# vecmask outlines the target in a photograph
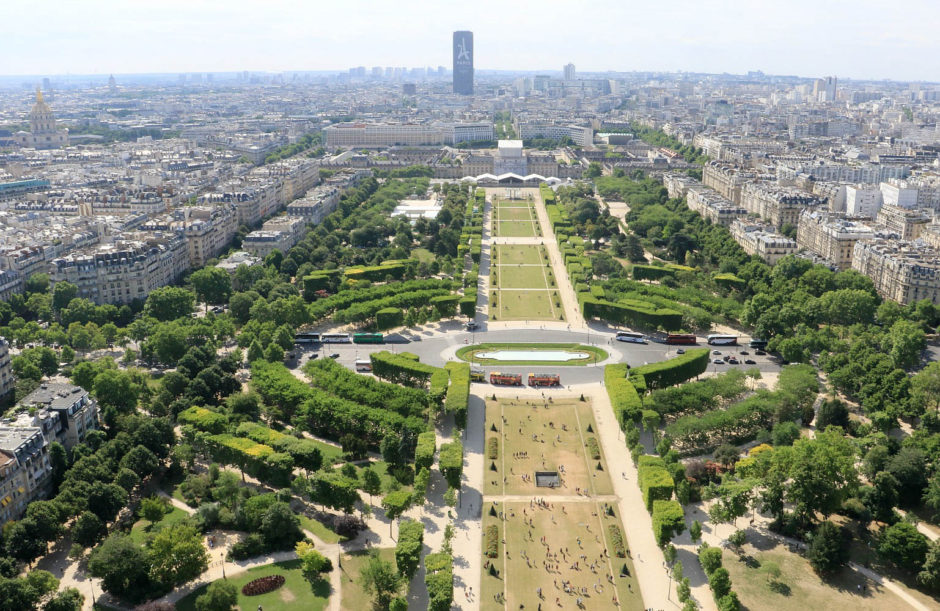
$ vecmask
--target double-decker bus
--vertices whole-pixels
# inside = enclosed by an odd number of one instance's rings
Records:
[[[665,343],[670,344],[680,344],[693,345],[697,343],[697,339],[695,335],[691,334],[668,334],[666,338]]]
[[[351,339],[350,334],[346,333],[321,333],[320,336],[320,343],[350,343]]]
[[[299,344],[320,343],[320,333],[314,332],[300,332],[295,335],[295,343]]]
[[[361,360],[355,360],[355,370],[358,372],[372,372],[372,366],[371,361],[367,359]]]
[[[711,345],[737,345],[738,337],[734,335],[716,334],[709,334],[707,337],[707,343]]]
[[[530,373],[528,376],[528,385],[533,387],[556,386],[560,386],[560,376],[556,374],[536,374]]]
[[[768,341],[764,339],[758,339],[754,338],[756,339],[751,339],[749,343],[749,347],[756,349],[760,349],[761,350],[766,349]]]
[[[475,368],[471,368],[470,373],[470,378],[472,382],[485,382],[485,373],[483,369]]]
[[[616,340],[624,342],[647,344],[647,338],[644,334],[640,333],[623,331],[619,331],[616,335]]]
[[[380,333],[355,333],[353,336],[353,343],[358,343],[369,344],[367,343],[379,344],[384,342],[384,336]]]
[[[521,374],[512,374],[496,372],[492,372],[490,375],[490,383],[496,385],[501,385],[522,386],[522,378]]]

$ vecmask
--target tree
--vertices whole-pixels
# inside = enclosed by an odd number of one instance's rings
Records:
[[[203,594],[196,598],[195,605],[196,611],[231,611],[237,604],[238,596],[238,592],[235,586],[231,583],[225,580],[218,580],[211,583]]]
[[[596,162],[590,162],[588,167],[583,174],[584,178],[590,179],[599,178],[602,174],[602,167],[600,163]]]
[[[865,490],[864,499],[865,506],[871,511],[872,517],[876,520],[884,522],[894,522],[894,509],[898,499],[898,480],[888,472],[881,472],[876,475],[872,487]]]
[[[702,529],[701,524],[698,520],[694,520],[690,527],[690,531],[691,541],[695,542],[701,539]]]
[[[935,474],[929,481],[923,497],[923,503],[936,514],[940,513],[940,475]]]
[[[198,576],[208,568],[208,554],[203,544],[201,535],[190,525],[181,523],[165,527],[156,534],[149,547],[148,559],[150,566],[149,574],[152,580],[169,587],[188,581]]]
[[[934,591],[940,590],[940,544],[932,541],[929,545],[921,571],[917,574],[917,582],[924,587]]]
[[[166,505],[163,500],[156,496],[150,496],[142,500],[140,505],[139,512],[140,516],[151,523],[150,526],[162,520],[166,513]]]
[[[720,547],[712,547],[708,546],[703,543],[703,545],[698,554],[699,561],[706,575],[710,575],[716,570],[722,566],[722,552]]]
[[[153,290],[146,299],[144,310],[144,315],[166,322],[189,316],[193,310],[195,302],[195,297],[193,293],[183,288],[170,286],[166,286]]]
[[[854,446],[834,428],[817,434],[815,439],[800,439],[795,442],[789,455],[788,481],[786,491],[788,500],[796,506],[797,517],[804,523],[809,523],[817,511],[827,516],[839,508],[843,499],[857,487],[857,475],[854,464]],[[786,459],[781,455],[780,460]]]
[[[198,296],[207,304],[221,304],[228,301],[232,292],[232,288],[231,279],[227,271],[212,265],[211,267],[204,267],[194,272],[189,278],[192,283],[197,296]]]
[[[831,575],[841,568],[848,560],[848,548],[843,531],[835,524],[827,520],[821,523],[812,535],[807,551],[807,557],[815,571],[821,575]]]
[[[73,541],[86,548],[93,547],[107,532],[105,525],[94,513],[86,510],[79,515],[72,527],[72,537]]]
[[[731,581],[729,571],[723,567],[719,567],[710,574],[708,579],[710,588],[716,601],[727,595],[731,590]]]
[[[723,444],[716,449],[713,455],[715,461],[726,467],[732,467],[741,454],[736,446],[729,444]]]
[[[406,511],[412,506],[412,493],[406,490],[398,490],[386,494],[382,501],[382,507],[386,510],[386,515],[390,521],[390,537],[392,533],[392,522],[402,515]]]
[[[265,541],[269,546],[280,549],[287,548],[303,538],[303,534],[300,529],[300,523],[298,518],[286,503],[276,502],[265,511],[261,521],[260,531]]]
[[[103,580],[103,589],[116,596],[133,601],[140,600],[150,589],[149,566],[145,550],[124,535],[115,533],[111,535],[98,547],[93,550],[89,558],[88,566],[92,576]]]
[[[30,563],[47,551],[47,541],[36,533],[37,527],[35,521],[25,518],[13,523],[4,529],[3,543],[6,554],[18,560]]]
[[[131,375],[127,372],[110,369],[100,372],[95,378],[93,391],[99,402],[104,408],[112,408],[121,413],[130,413],[136,407],[140,388],[133,382]]]
[[[363,491],[370,495],[370,503],[371,501],[371,497],[380,493],[381,491],[381,478],[371,467],[367,467],[361,472],[362,486]]]
[[[936,362],[931,363],[911,378],[911,393],[912,399],[922,410],[940,410],[940,362]]]
[[[60,311],[67,307],[70,302],[78,296],[78,286],[65,281],[56,283],[53,289],[52,306],[56,311]]]
[[[906,522],[900,522],[889,527],[883,532],[878,549],[880,555],[887,560],[904,569],[913,572],[920,571],[926,559],[928,548],[927,538],[916,529],[916,527]]]
[[[917,504],[921,499],[927,483],[927,462],[925,453],[918,448],[910,447],[902,447],[900,451],[887,462],[886,470],[898,480],[898,501],[902,506],[909,507]]]
[[[264,359],[264,350],[260,342],[256,339],[251,342],[251,343],[248,349],[247,354],[247,362],[252,363],[258,360]]]
[[[849,415],[847,407],[840,399],[825,400],[821,403],[816,419],[816,425],[817,429],[823,429],[831,425],[846,428],[849,422]]]
[[[25,293],[46,293],[50,285],[50,279],[48,274],[44,273],[33,273],[27,278],[25,285]]]
[[[364,591],[373,597],[373,604],[376,609],[387,609],[390,601],[400,588],[403,580],[392,563],[382,560],[375,551],[371,551],[368,560],[360,572],[359,582]]]
[[[896,368],[907,369],[913,367],[919,362],[921,353],[926,346],[926,340],[924,332],[919,324],[908,320],[898,320],[891,327],[886,337],[886,348]]]
[[[60,591],[43,605],[43,611],[82,611],[84,600],[84,596],[77,588],[67,588]]]
[[[332,564],[330,560],[314,548],[312,544],[305,541],[301,541],[295,546],[295,550],[301,562],[302,573],[307,580],[312,583],[316,583],[323,578],[323,574],[332,571]]]

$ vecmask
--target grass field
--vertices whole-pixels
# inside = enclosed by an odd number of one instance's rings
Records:
[[[130,539],[139,545],[144,545],[149,537],[155,535],[164,528],[181,522],[187,518],[188,514],[184,511],[172,505],[170,509],[160,521],[152,524],[148,521],[144,519],[138,520],[133,526],[129,535]]]
[[[601,348],[572,343],[483,343],[462,347],[456,351],[456,356],[460,359],[484,365],[547,365],[546,361],[499,361],[491,359],[483,359],[478,357],[478,353],[493,350],[505,349],[518,350],[556,350],[560,349],[570,351],[587,352],[591,354],[588,358],[550,364],[561,366],[580,366],[602,361],[608,357],[608,353]]]
[[[491,279],[498,281],[498,288],[503,289],[548,289],[550,283],[554,283],[554,277],[550,268],[540,265],[498,265],[495,269],[495,275],[491,271]]]
[[[494,320],[527,320],[531,321],[546,320],[563,320],[563,309],[557,291],[541,290],[508,290],[492,291],[490,302],[490,312]],[[494,308],[494,300],[497,300]]]
[[[497,526],[499,544],[496,559],[483,558],[481,609],[494,611],[498,609],[576,608],[578,597],[582,597],[585,609],[615,609],[614,595],[622,609],[643,609],[630,552],[625,558],[616,558],[608,532],[611,525],[623,528],[612,499],[599,500],[594,497],[614,494],[605,459],[595,459],[586,447],[596,428],[590,403],[572,399],[552,401],[500,398],[486,401],[486,447],[483,524],[484,537],[489,525]],[[559,488],[536,488],[534,481],[534,470],[554,470],[564,465],[563,486]],[[503,495],[544,498],[548,508],[526,501],[503,501]],[[497,439],[498,454],[495,459],[489,456],[490,439]],[[562,586],[565,580],[575,589],[566,593]],[[498,576],[491,574],[486,562],[493,563]],[[536,590],[541,587],[541,599]]]
[[[494,232],[494,236],[499,237],[536,237],[538,235],[534,222],[528,221],[500,221],[495,224]]]
[[[341,609],[345,610],[366,611],[373,608],[371,598],[362,588],[358,581],[362,569],[368,559],[368,551],[363,550],[341,555],[342,574],[341,591]],[[395,566],[395,548],[383,548],[377,550],[381,559],[390,562]]]
[[[531,201],[519,200],[510,201],[497,199],[494,203],[493,214],[493,226],[494,236],[503,237],[535,237],[541,234],[533,203]]]
[[[313,586],[302,575],[299,560],[292,560],[250,569],[242,573],[229,577],[228,581],[236,587],[239,593],[237,606],[240,611],[253,611],[259,607],[267,611],[284,611],[299,609],[319,611],[326,608],[330,592],[330,586],[328,580],[321,580]],[[286,580],[284,585],[272,592],[256,596],[245,596],[241,594],[241,587],[254,579],[275,574],[283,575]],[[203,586],[188,595],[175,604],[177,611],[195,611],[195,599],[204,592],[207,586]]]
[[[487,449],[491,438],[497,438],[499,446],[497,459],[486,458],[484,495],[510,495],[571,496],[586,492],[592,495],[611,495],[613,491],[605,458],[595,459],[589,456],[583,445],[590,437],[596,437],[596,425],[590,403],[571,399],[547,401],[535,398],[509,399],[486,400],[486,424]],[[555,470],[563,467],[562,486],[558,488],[537,488],[534,481],[534,471],[539,470]],[[527,458],[513,458],[517,453],[526,453]],[[497,471],[491,470],[494,463]],[[602,469],[596,469],[599,462]]]
[[[546,252],[544,246],[530,245],[516,245],[498,244],[493,246],[495,254],[494,263],[498,265],[531,265],[544,264],[548,262]]]

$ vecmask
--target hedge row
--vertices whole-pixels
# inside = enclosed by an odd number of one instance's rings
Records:
[[[626,549],[621,528],[616,524],[608,524],[608,530],[615,556],[619,558],[626,558]]]
[[[439,454],[439,467],[450,488],[459,489],[463,466],[463,447],[461,441],[453,441],[453,442],[442,444]]]
[[[399,526],[399,534],[395,550],[396,565],[399,573],[409,578],[413,577],[419,565],[423,542],[424,526],[422,522],[411,520],[403,520]]]
[[[330,359],[319,359],[308,362],[304,369],[314,387],[320,388],[336,396],[378,409],[386,409],[405,416],[422,417],[426,415],[427,395],[421,390],[380,381],[368,376],[358,374]]]
[[[391,307],[386,307],[375,312],[375,326],[377,331],[382,331],[402,326],[404,322],[404,313],[401,308]]]
[[[635,422],[639,420],[642,408],[642,402],[636,388],[627,377],[629,366],[625,363],[605,365],[604,381],[613,410],[622,427],[629,421]]]
[[[679,272],[683,272],[694,271],[694,269],[689,267],[672,264],[661,266],[634,264],[632,267],[633,280],[656,280],[667,276],[674,277]]]
[[[449,375],[448,370],[421,363],[415,354],[407,353],[400,353],[396,354],[384,351],[370,353],[370,359],[375,376],[405,386],[428,389],[431,400],[440,405],[443,400],[448,387]]]
[[[214,461],[224,464],[233,465],[255,478],[275,486],[284,487],[290,484],[294,466],[294,461],[288,454],[277,452],[269,446],[257,443],[249,439],[228,434],[206,436],[202,438],[207,450]]]
[[[377,448],[385,436],[393,432],[399,434],[407,432],[413,438],[427,429],[425,418],[411,416],[407,417],[385,409],[378,409],[333,396],[322,390],[310,388],[311,396],[301,407],[295,421],[315,434],[335,440],[339,440],[345,435],[352,435],[364,441],[372,448]]]
[[[243,422],[236,431],[236,435],[240,437],[246,437],[258,443],[270,446],[276,451],[290,455],[296,466],[309,471],[318,470],[322,465],[323,456],[319,445],[313,440],[297,437],[279,432],[259,424],[248,422]]]
[[[390,276],[395,280],[400,280],[403,276],[406,270],[405,264],[401,262],[389,262],[389,265],[383,264],[376,266],[346,268],[344,274],[348,280],[354,280],[384,281]]]
[[[487,441],[487,458],[494,460],[498,458],[499,441],[497,437],[490,437]]]
[[[316,297],[315,293],[320,290],[329,291],[339,284],[340,277],[343,271],[337,268],[332,270],[318,270],[308,275],[303,278],[303,296],[308,301],[314,301]]]
[[[595,460],[599,460],[601,456],[599,446],[596,438],[592,436],[586,439],[586,447],[591,458]]]
[[[683,509],[679,502],[674,500],[654,500],[652,508],[652,523],[654,535],[659,546],[663,548],[673,537],[683,533],[685,526]]]
[[[426,571],[425,581],[429,597],[428,606],[428,611],[449,611],[453,603],[453,558],[451,554],[443,552],[426,555],[424,562]]]
[[[670,500],[675,486],[674,482],[662,458],[646,455],[640,455],[638,465],[638,480],[644,502],[648,511],[652,511],[654,502],[658,500]]]
[[[417,439],[417,443],[415,451],[415,471],[419,471],[423,468],[430,469],[433,463],[434,455],[436,451],[436,436],[434,431],[427,431],[418,435]]]
[[[648,389],[667,387],[676,385],[695,377],[705,372],[709,364],[710,352],[708,348],[690,348],[683,354],[669,360],[635,367],[630,373],[631,377],[636,376],[642,376]]]
[[[343,310],[356,303],[384,298],[394,295],[429,289],[444,289],[451,290],[456,287],[453,281],[444,279],[420,279],[356,289],[349,289],[316,301],[309,306],[311,318],[315,321],[325,318],[337,310]],[[305,288],[305,298],[307,296]]]
[[[377,313],[382,310],[399,309],[399,310],[431,304],[437,306],[437,299],[444,298],[443,309],[449,312],[442,317],[453,316],[456,312],[456,303],[459,297],[450,293],[450,289],[437,288],[401,293],[378,299],[359,302],[352,304],[348,308],[334,312],[334,321],[339,324],[363,322],[369,321],[376,317]]]
[[[499,554],[499,531],[497,525],[490,525],[486,528],[485,539],[485,555],[489,558],[496,558]]]
[[[447,389],[444,405],[445,412],[454,415],[456,426],[461,429],[466,427],[470,388],[470,364],[466,362],[450,361],[445,364],[445,370],[449,371],[450,382]]]
[[[215,434],[224,433],[228,425],[228,420],[227,416],[203,407],[194,406],[179,413],[177,417],[177,422],[182,425],[189,425],[199,430]]]
[[[596,298],[587,294],[578,295],[582,303],[582,312],[585,318],[599,318],[605,321],[632,327],[661,328],[668,330],[679,330],[682,326],[682,314],[677,311],[664,308],[658,308],[651,303],[632,300],[616,303]]]

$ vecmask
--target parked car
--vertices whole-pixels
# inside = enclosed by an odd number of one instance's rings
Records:
[[[677,354],[685,354],[685,350],[681,348],[680,348],[677,350]]]
[[[739,364],[739,361],[735,358],[730,358],[727,362],[728,364],[735,365]]]
[[[752,359],[745,359],[744,364],[751,365],[755,365],[756,363],[757,362]]]
[[[713,350],[712,354],[715,355],[720,355],[722,354],[721,351],[717,350]]]
[[[338,353],[333,353],[329,355],[329,358],[334,359],[338,359],[340,356],[340,354]]]
[[[742,355],[749,355],[749,352],[746,350],[741,350],[739,354]]]
[[[714,358],[713,363],[717,365],[720,364],[724,364],[724,361],[720,359],[715,359]]]
[[[467,330],[474,330],[478,328],[478,324],[473,321],[469,321],[471,322],[467,322],[465,326]]]

